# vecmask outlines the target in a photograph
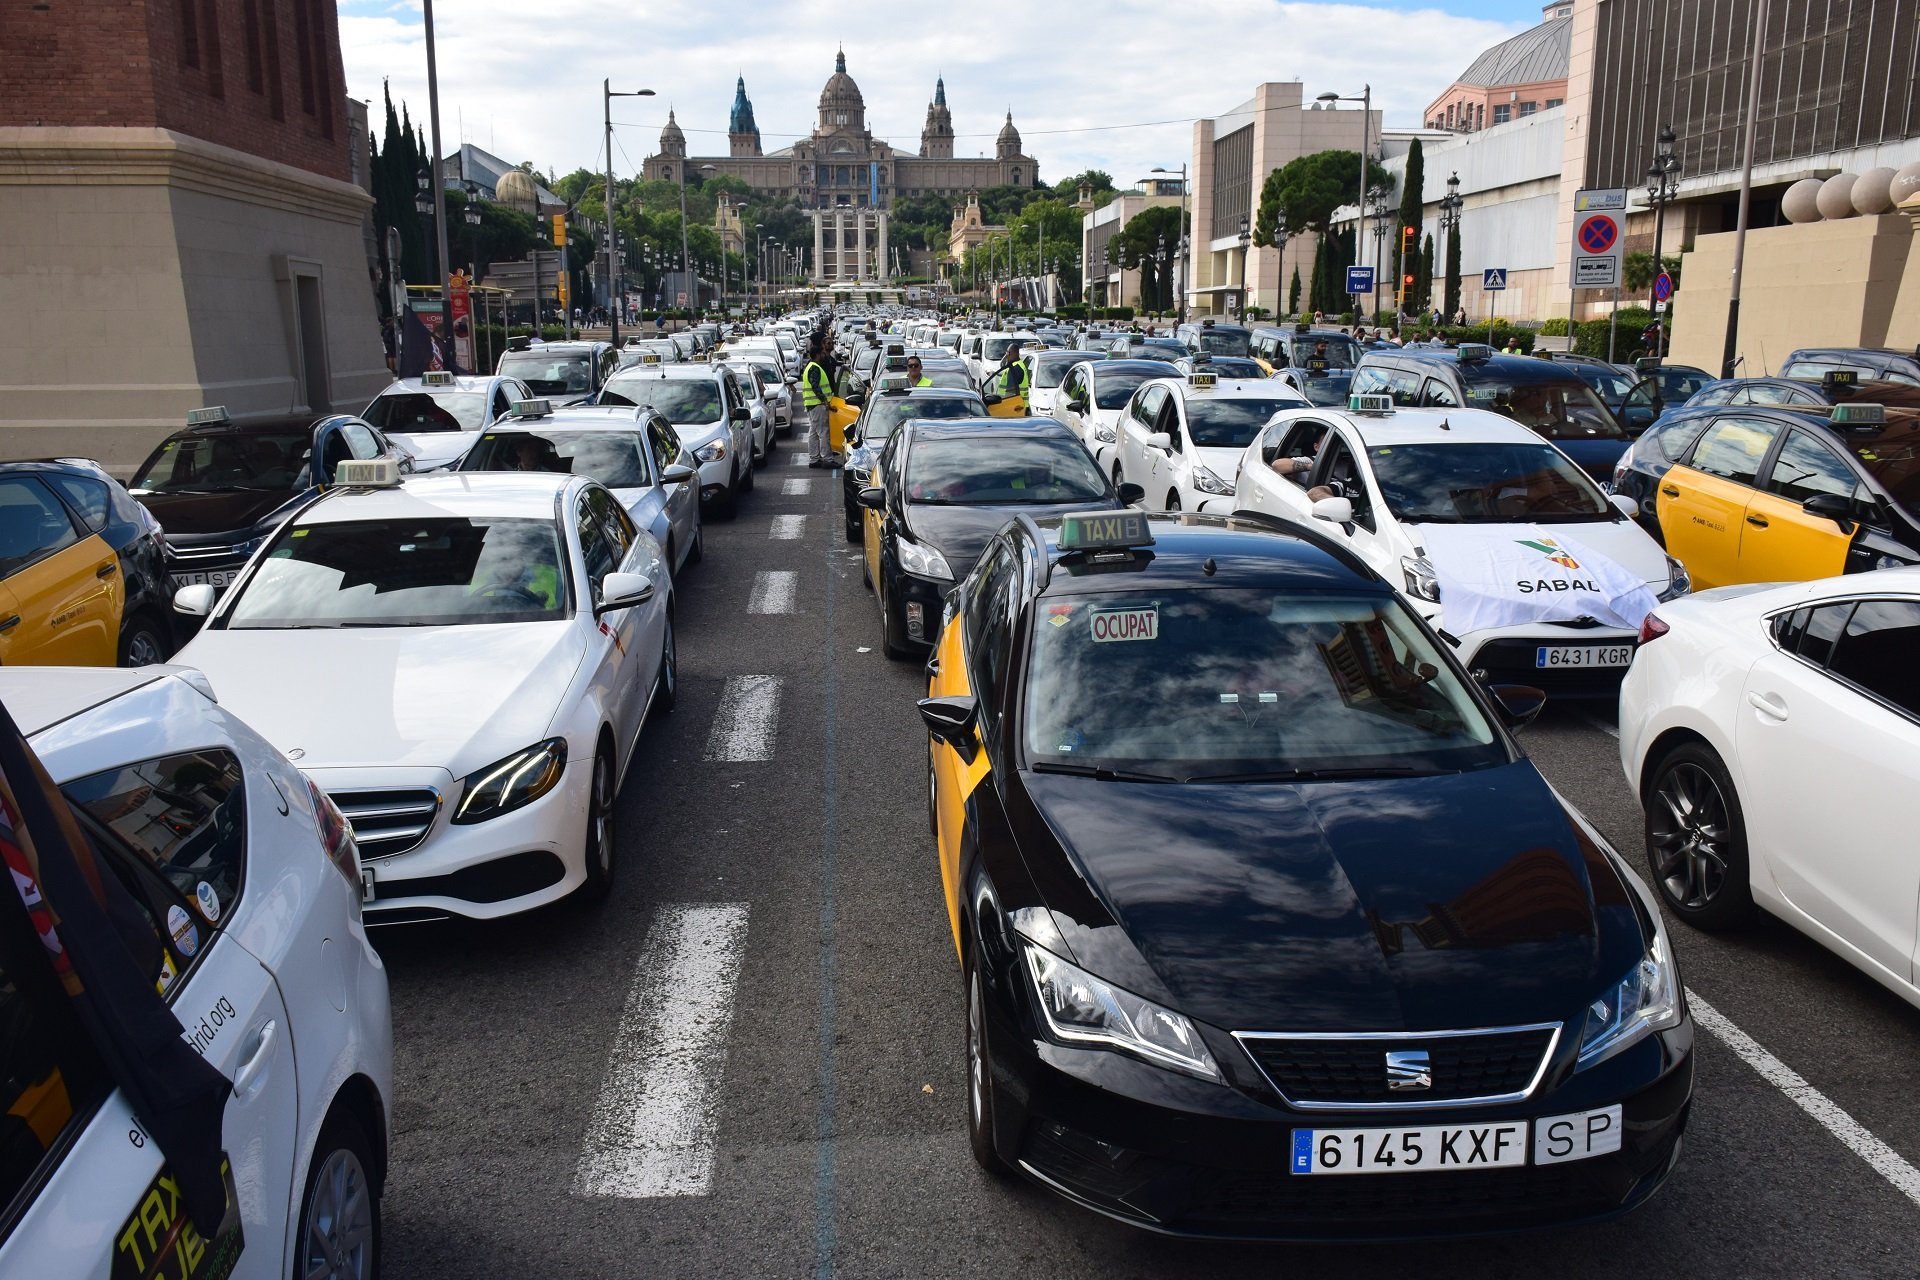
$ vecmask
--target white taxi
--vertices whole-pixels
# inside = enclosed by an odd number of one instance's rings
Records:
[[[1228,513],[1236,507],[1234,477],[1241,453],[1278,412],[1309,404],[1298,392],[1271,379],[1219,379],[1201,366],[1185,377],[1166,377],[1146,382],[1136,389],[1117,423],[1118,481],[1139,484],[1145,492],[1144,509]]]
[[[477,438],[482,429],[508,416],[514,403],[532,397],[532,392],[517,378],[498,375],[465,376],[435,369],[415,378],[397,380],[379,394],[359,416],[376,427],[412,455],[416,473],[452,467]]]
[[[738,495],[754,488],[754,447],[752,417],[732,376],[725,369],[706,362],[656,365],[645,363],[616,372],[595,402],[604,405],[648,405],[668,419],[698,464],[701,499],[723,518],[736,512]]]
[[[1631,500],[1611,500],[1555,446],[1503,415],[1475,409],[1396,409],[1385,395],[1355,395],[1350,409],[1310,408],[1282,412],[1242,454],[1235,469],[1235,508],[1315,527],[1337,538],[1390,582],[1453,644],[1468,668],[1489,681],[1530,685],[1566,696],[1613,696],[1631,659],[1641,622],[1655,604],[1688,591],[1686,572],[1630,518]]]
[[[393,1066],[387,975],[363,928],[354,843],[337,809],[277,751],[221,703],[200,673],[152,665],[134,670],[58,668],[0,671],[0,699],[66,801],[87,848],[78,854],[28,814],[36,861],[10,861],[12,910],[0,903],[0,1241],[0,1274],[10,1278],[229,1275],[246,1280],[375,1276],[381,1197],[387,1169]],[[50,906],[62,956],[87,984],[78,998],[66,993],[23,902]],[[94,922],[61,892],[83,877],[87,849],[97,864]],[[213,1189],[197,1203],[201,1224],[220,1217],[219,1182],[237,1213],[204,1236],[191,1215],[194,1185]],[[144,1115],[132,1098],[173,1095],[173,1117]],[[203,1063],[232,1083],[223,1104],[196,1090],[223,1084]],[[116,1014],[112,1019],[77,1017],[78,1001]],[[127,1029],[145,1024],[159,1039],[135,1040]],[[200,1095],[205,1124],[187,1110]],[[8,772],[19,796],[28,779]]]
[[[1072,427],[1103,472],[1119,484],[1118,441],[1119,423],[1138,387],[1151,380],[1175,375],[1172,363],[1151,359],[1086,358],[1082,352],[1083,359],[1068,370],[1055,397],[1052,416]]]
[[[279,748],[341,806],[359,841],[368,919],[388,923],[453,915],[492,919],[580,893],[592,901],[606,896],[618,861],[613,802],[651,708],[671,709],[676,679],[672,586],[661,544],[634,523],[608,488],[584,477],[534,473],[466,473],[397,482],[390,466],[375,463],[297,511],[256,555],[176,661],[203,670],[228,706]],[[207,612],[212,591],[190,588],[176,595],[176,609]]]

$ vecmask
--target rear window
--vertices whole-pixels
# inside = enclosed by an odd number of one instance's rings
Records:
[[[1188,432],[1196,446],[1206,447],[1243,447],[1252,442],[1273,415],[1285,409],[1299,407],[1293,398],[1277,398],[1272,400],[1228,399],[1189,399],[1186,403]]]
[[[1547,382],[1513,381],[1489,372],[1462,370],[1467,406],[1501,413],[1551,440],[1606,439],[1627,439],[1624,430],[1591,388],[1579,380]]]
[[[480,392],[409,392],[383,395],[375,399],[361,416],[367,422],[386,431],[405,433],[476,430],[486,424],[488,396]]]
[[[1196,349],[1212,355],[1244,357],[1250,354],[1250,335],[1242,332],[1236,332],[1202,329],[1196,337]]]
[[[605,388],[598,402],[604,404],[649,405],[673,424],[705,424],[717,421],[722,417],[722,397],[717,383],[709,378],[664,379],[660,378],[616,378]]]
[[[311,434],[303,429],[295,432],[218,435],[181,434],[164,442],[135,475],[128,489],[135,493],[211,493],[244,490],[285,490],[305,483],[305,469],[311,447]]]
[[[592,358],[585,354],[547,354],[535,349],[524,352],[510,352],[502,358],[498,373],[520,379],[538,396],[589,392],[592,388]]]
[[[614,490],[646,487],[650,479],[646,459],[648,447],[645,432],[637,430],[486,432],[459,467],[464,471],[545,471],[586,476]]]

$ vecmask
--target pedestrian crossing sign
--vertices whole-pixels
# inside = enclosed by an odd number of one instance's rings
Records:
[[[1483,291],[1503,291],[1506,287],[1507,268],[1488,268],[1483,270]]]

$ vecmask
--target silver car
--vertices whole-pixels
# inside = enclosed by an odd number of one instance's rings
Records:
[[[681,441],[692,454],[699,472],[700,498],[718,517],[730,517],[735,511],[739,494],[754,487],[752,416],[727,370],[706,362],[685,364],[641,367],[620,371],[601,392],[599,404],[653,407],[672,424]]]

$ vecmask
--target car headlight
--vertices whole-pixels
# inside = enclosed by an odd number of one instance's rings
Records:
[[[1440,589],[1434,569],[1430,562],[1423,557],[1402,557],[1401,564],[1408,593],[1414,597],[1436,603],[1440,601]]]
[[[1663,923],[1655,915],[1655,935],[1644,956],[1625,977],[1589,1006],[1575,1070],[1586,1069],[1628,1048],[1653,1032],[1677,1026],[1681,1018],[1679,985]]]
[[[525,806],[549,792],[561,779],[567,751],[565,739],[555,738],[531,746],[469,775],[462,780],[462,799],[452,819],[455,824],[470,824],[488,820]]]
[[[901,538],[896,541],[896,552],[903,571],[919,576],[952,580],[953,576],[951,569],[938,551],[927,545]]]
[[[726,457],[728,452],[727,441],[723,438],[711,442],[695,450],[694,455],[699,462],[712,462],[720,460]]]
[[[1691,588],[1690,576],[1685,566],[1678,559],[1667,555],[1668,586],[1656,596],[1660,602],[1670,601],[1689,593]]]
[[[1234,485],[1222,479],[1209,468],[1204,465],[1197,465],[1193,472],[1193,484],[1201,492],[1213,495],[1230,496],[1235,492]]]
[[[1193,1023],[1183,1016],[1104,981],[1031,943],[1024,945],[1027,967],[1047,1030],[1058,1041],[1076,1044],[1097,1044],[1127,1052],[1155,1064],[1217,1082],[1222,1076]]]
[[[1117,439],[1115,428],[1109,425],[1101,424],[1095,426],[1093,430],[1094,439],[1101,443],[1115,443]]]

